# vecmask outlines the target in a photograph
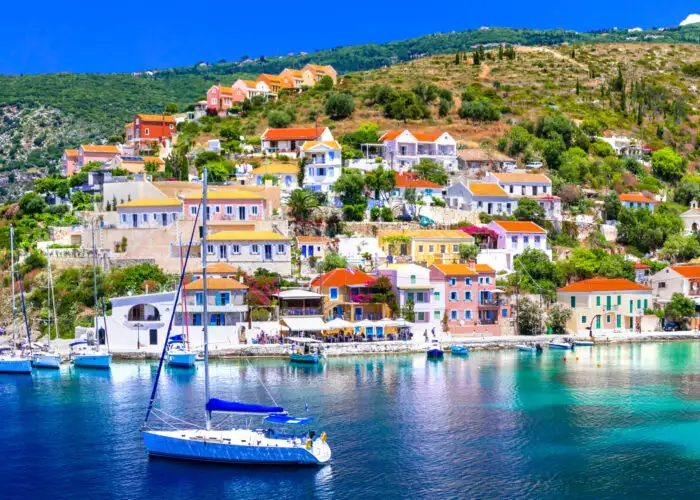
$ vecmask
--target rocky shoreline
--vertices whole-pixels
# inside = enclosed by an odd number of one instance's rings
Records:
[[[368,355],[409,354],[426,352],[426,345],[422,342],[390,341],[339,344],[335,343],[320,344],[325,354],[330,357]],[[472,350],[504,350],[513,349],[520,344],[546,344],[554,339],[567,341],[582,340],[590,340],[587,337],[541,335],[543,336],[474,337],[454,338],[441,342],[446,350],[453,345],[463,345]],[[612,334],[600,335],[595,338],[596,343],[601,344],[687,341],[700,341],[700,332],[689,331],[687,332],[653,332],[641,334]],[[286,358],[289,345],[240,345],[210,350],[210,359],[225,359],[249,357],[268,358]],[[113,353],[113,360],[157,360],[160,356],[160,351],[122,351]]]

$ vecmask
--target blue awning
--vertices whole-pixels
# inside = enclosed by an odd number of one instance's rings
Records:
[[[184,343],[185,341],[184,336],[181,334],[180,334],[170,337],[168,344],[176,343]]]
[[[267,406],[237,402],[232,402],[213,398],[208,401],[206,405],[206,410],[211,412],[215,411],[224,412],[258,413],[281,413],[285,410],[281,407],[273,406]]]
[[[70,344],[69,343],[69,347],[75,347],[73,346],[88,344],[88,342],[84,340],[79,341],[75,342],[74,342]]]
[[[294,416],[275,414],[277,415],[270,415],[264,418],[265,421],[276,424],[291,425],[304,425],[314,420],[314,417],[294,417]]]

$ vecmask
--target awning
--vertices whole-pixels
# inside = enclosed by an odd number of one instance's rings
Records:
[[[348,321],[344,320],[340,318],[336,318],[326,323],[326,328],[330,330],[331,329],[349,328],[354,326],[354,324]]]
[[[291,299],[318,299],[322,297],[321,294],[305,290],[299,289],[295,289],[291,290],[280,291],[277,295],[280,299],[290,300]]]
[[[292,331],[323,331],[327,329],[326,325],[320,317],[284,317],[279,321],[284,324]]]

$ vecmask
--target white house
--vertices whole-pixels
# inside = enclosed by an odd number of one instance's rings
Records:
[[[384,261],[387,255],[380,246],[377,238],[353,237],[343,237],[338,240],[338,254],[345,258],[349,266],[367,266],[368,262],[364,259],[364,255],[369,254],[374,262]]]
[[[649,277],[648,285],[650,286],[656,299],[660,302],[665,302],[670,301],[674,293],[680,293],[692,299],[700,306],[700,266],[696,265],[679,265],[667,267]]]
[[[642,158],[643,150],[643,144],[638,140],[624,136],[614,136],[610,137],[595,137],[595,139],[606,143],[610,145],[617,155],[631,156],[640,159]]]
[[[261,135],[261,147],[262,151],[269,154],[273,154],[277,153],[294,156],[298,154],[305,142],[310,141],[335,141],[331,132],[327,127],[309,127],[307,128],[285,128],[281,129],[269,128]]]
[[[700,227],[700,210],[698,210],[698,204],[694,199],[691,203],[691,208],[679,215],[683,221],[685,229],[685,234],[691,234],[697,232]]]
[[[547,233],[541,226],[529,221],[491,221],[487,227],[495,232],[497,236],[497,249],[508,249],[514,257],[522,253],[528,249],[533,249],[541,251],[548,255],[551,260],[551,248],[549,248],[547,241]]]
[[[408,173],[398,173],[396,176],[396,184],[395,188],[390,194],[390,201],[395,202],[405,202],[406,189],[415,189],[417,201],[421,201],[427,205],[433,204],[433,198],[444,201],[444,186],[419,178],[414,174]]]
[[[302,147],[300,153],[300,158],[307,158],[308,162],[305,168],[304,187],[316,192],[322,192],[330,196],[331,188],[341,175],[342,168],[341,147],[337,141],[332,140],[316,141],[306,141]]]
[[[141,198],[143,199],[134,200],[119,204],[116,208],[119,216],[119,228],[152,228],[168,226],[177,219],[183,219],[182,201],[176,198]]]
[[[419,163],[421,159],[428,159],[440,164],[448,171],[456,171],[458,167],[456,144],[455,140],[448,132],[421,133],[404,130],[393,130],[385,133],[378,139],[382,145],[381,154],[395,170],[407,170],[411,166]]]
[[[279,273],[284,276],[291,276],[291,239],[273,231],[222,231],[207,237],[207,259],[211,262],[224,262],[235,266],[246,272],[251,273],[260,268]]]
[[[646,209],[653,213],[655,205],[657,201],[645,196],[640,193],[626,193],[620,195],[619,198],[622,206],[631,209]]]
[[[461,182],[454,184],[447,189],[447,203],[450,208],[494,215],[500,215],[511,216],[517,207],[517,199],[510,197],[502,187],[495,183],[481,183],[467,181],[467,185]]]
[[[529,198],[534,200],[544,209],[546,218],[550,220],[558,220],[562,218],[561,207],[561,202],[560,198],[552,194],[552,182],[546,175],[542,174],[518,173],[501,173],[489,172],[485,178],[486,182],[497,182],[511,198]]]

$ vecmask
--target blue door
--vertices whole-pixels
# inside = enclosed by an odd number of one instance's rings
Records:
[[[302,256],[305,257],[307,256],[306,245],[302,245],[301,250]]]
[[[314,249],[313,245],[309,245],[308,250],[308,255],[309,257],[313,257],[314,255]]]

